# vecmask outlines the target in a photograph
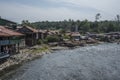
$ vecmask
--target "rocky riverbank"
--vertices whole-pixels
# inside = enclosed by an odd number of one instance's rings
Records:
[[[61,46],[55,46],[49,47],[45,45],[41,45],[43,46],[36,46],[25,49],[20,50],[20,53],[18,54],[13,55],[3,63],[1,64],[0,65],[0,76],[4,75],[5,74],[8,72],[9,72],[15,69],[15,68],[28,61],[30,61],[34,59],[42,57],[44,54],[48,54],[52,52],[52,51],[59,50],[64,50],[74,48],[79,47],[82,45],[77,46],[79,45],[75,45],[75,47]],[[98,43],[87,44],[84,46],[92,45],[96,45],[102,43],[100,42]]]
[[[28,61],[30,61],[34,59],[39,58],[45,54],[47,54],[51,53],[51,51],[48,46],[34,46],[34,47],[26,49],[24,49],[20,50],[20,53],[18,54],[13,55],[5,61],[4,62],[0,64],[0,76],[1,76],[7,72],[8,72],[14,69],[18,66]]]
[[[39,58],[45,54],[48,54],[52,52],[52,51],[59,50],[64,50],[78,47],[78,45],[73,46],[75,47],[71,47],[64,45],[66,46],[53,46],[49,47],[45,45],[41,45],[43,46],[36,46],[24,49],[20,50],[20,53],[13,55],[4,62],[5,63],[0,64],[0,76],[7,72],[9,72],[9,70],[11,70],[15,68],[16,66],[20,65],[25,62],[30,61],[34,59]],[[70,42],[69,44],[71,44]],[[80,45],[79,46],[80,48]]]
[[[54,46],[50,47],[46,46],[47,45],[44,45],[40,46],[35,46],[33,47],[20,50],[20,53],[10,56],[10,58],[9,58],[0,64],[0,76],[1,76],[15,69],[24,63],[28,61],[30,61],[34,59],[42,57],[44,54],[48,54],[52,52],[53,51],[58,50],[62,50],[71,49],[69,47],[61,46],[56,46],[52,47]]]

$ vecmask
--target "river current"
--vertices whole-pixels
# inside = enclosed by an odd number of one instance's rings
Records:
[[[54,51],[53,53],[44,55],[43,57],[27,63],[20,67],[10,74],[5,75],[3,80],[120,80],[120,43],[119,45],[115,43],[109,43],[105,44],[102,44],[94,46],[90,46],[77,48],[76,49],[66,50]]]

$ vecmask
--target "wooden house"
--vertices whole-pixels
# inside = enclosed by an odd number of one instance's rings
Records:
[[[19,45],[20,45],[23,34],[17,32],[10,29],[5,28],[5,26],[0,26],[0,55],[2,53],[6,53],[13,54],[19,52],[19,47],[20,49]]]
[[[46,38],[48,34],[48,31],[46,30],[38,30],[38,39],[41,39],[42,40]]]
[[[37,44],[38,36],[38,30],[35,29],[31,27],[27,26],[22,26],[24,27],[19,28],[17,31],[25,35],[25,42],[26,46],[33,46]]]

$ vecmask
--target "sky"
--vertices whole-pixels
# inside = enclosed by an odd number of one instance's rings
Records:
[[[101,15],[101,19],[99,20],[114,20],[117,14],[120,14],[120,0],[0,0],[0,16],[5,19],[11,20],[19,23],[23,20],[29,20],[30,22],[43,21],[47,21],[45,20],[52,21],[61,21],[66,19],[83,20],[87,19],[91,21],[94,21],[95,19],[95,15],[98,13],[102,14]]]

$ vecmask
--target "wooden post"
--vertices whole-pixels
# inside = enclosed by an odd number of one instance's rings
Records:
[[[16,54],[16,45],[17,44],[14,44],[13,46],[13,50],[14,48],[15,50],[12,51]]]
[[[34,44],[34,40],[33,42],[34,37],[32,32],[32,47]]]
[[[0,45],[0,53],[1,51],[1,43]]]
[[[18,44],[18,54],[20,52],[19,43]]]
[[[0,53],[1,51],[1,41],[0,43]]]

